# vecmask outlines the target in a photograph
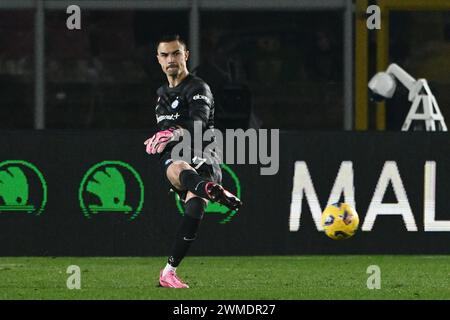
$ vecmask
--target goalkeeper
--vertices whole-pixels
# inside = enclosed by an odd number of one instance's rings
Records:
[[[162,70],[167,77],[168,83],[160,87],[157,91],[158,98],[155,110],[156,115],[158,132],[144,142],[148,154],[158,154],[161,167],[169,187],[178,193],[184,204],[185,212],[175,238],[166,267],[160,273],[159,282],[161,286],[175,288],[188,288],[187,284],[182,281],[176,274],[176,269],[186,254],[191,244],[196,238],[198,229],[208,201],[218,202],[232,210],[238,210],[241,205],[241,201],[221,186],[221,172],[217,158],[205,160],[194,157],[190,162],[172,158],[171,151],[183,134],[183,128],[193,136],[194,123],[201,123],[202,129],[211,129],[214,125],[214,104],[213,97],[208,85],[201,79],[189,73],[186,66],[189,55],[185,42],[177,35],[162,37],[157,44],[157,58]]]

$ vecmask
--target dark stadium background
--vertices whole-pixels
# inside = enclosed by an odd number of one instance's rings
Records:
[[[218,107],[217,121],[219,126],[232,127],[279,128],[289,130],[338,130],[355,128],[354,121],[344,124],[344,55],[345,7],[335,6],[346,1],[323,1],[296,9],[283,9],[282,3],[267,7],[267,2],[253,2],[249,8],[244,1],[236,1],[218,8],[198,7],[199,32],[190,36],[191,11],[189,2],[181,1],[172,5],[152,6],[136,9],[118,5],[119,1],[111,1],[100,9],[85,8],[82,1],[78,1],[82,15],[81,30],[69,30],[65,27],[67,16],[64,1],[49,1],[49,5],[43,7],[44,57],[45,129],[148,129],[155,124],[153,113],[155,91],[164,81],[155,57],[154,41],[160,34],[176,32],[198,44],[198,53],[191,58],[197,63],[191,67],[213,87]],[[30,129],[35,127],[36,81],[36,12],[32,1],[2,1],[0,8],[0,95],[1,99],[0,129]],[[415,76],[428,78],[433,91],[438,98],[444,116],[450,118],[449,64],[450,22],[449,11],[394,11],[390,13],[390,61],[395,61]],[[400,92],[387,110],[386,125],[387,130],[399,130],[409,106],[404,92]],[[376,105],[369,104],[367,127],[370,131],[376,129]],[[368,57],[369,75],[375,74],[376,60],[375,53]],[[370,31],[368,45],[371,51],[376,47],[376,31]]]

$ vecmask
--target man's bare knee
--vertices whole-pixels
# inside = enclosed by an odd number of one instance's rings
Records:
[[[189,193],[188,191],[184,202],[186,203],[187,202],[191,199],[195,197],[198,197],[198,196],[189,191]],[[203,198],[201,198],[199,197],[201,199],[205,202],[205,206],[206,205],[208,204],[208,200]]]
[[[195,169],[190,166],[187,162],[180,160],[176,160],[178,161],[175,161],[171,164],[170,165],[167,170],[168,174],[178,177],[182,171],[187,170],[194,170],[195,172]]]
[[[184,190],[179,179],[180,173],[185,170],[196,170],[190,166],[187,162],[181,160],[177,160],[170,164],[170,165],[167,169],[166,173],[167,177],[173,186],[180,190]]]

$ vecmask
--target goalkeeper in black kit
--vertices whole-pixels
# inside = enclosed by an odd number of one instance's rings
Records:
[[[183,139],[183,135],[187,132],[193,137],[194,125],[201,124],[202,130],[212,129],[214,125],[214,101],[209,86],[201,79],[189,73],[186,65],[189,55],[185,42],[177,35],[162,37],[157,44],[157,59],[167,77],[168,83],[160,87],[157,91],[158,98],[155,110],[157,122],[157,133],[144,142],[147,154],[159,154],[159,160],[166,182],[171,189],[179,194],[184,203],[185,213],[179,226],[166,266],[160,273],[159,282],[161,286],[173,288],[189,288],[177,275],[176,269],[186,254],[191,244],[196,238],[198,229],[208,201],[218,202],[231,210],[238,210],[242,204],[240,200],[221,186],[221,172],[218,159],[202,159],[194,156],[189,162],[172,157],[172,148]]]

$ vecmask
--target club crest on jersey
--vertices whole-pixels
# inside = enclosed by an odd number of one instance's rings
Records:
[[[175,101],[172,102],[171,107],[172,109],[176,109],[177,108],[179,104],[178,97],[177,97]]]

